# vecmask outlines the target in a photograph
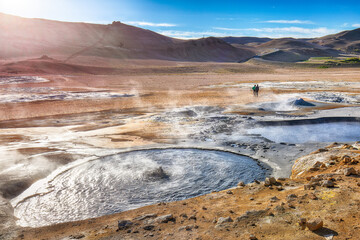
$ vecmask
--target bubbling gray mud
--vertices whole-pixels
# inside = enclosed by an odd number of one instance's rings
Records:
[[[47,180],[46,185],[33,190],[32,196],[21,196],[23,200],[19,201],[15,207],[15,216],[19,217],[18,225],[35,227],[70,221],[78,220],[106,215],[160,202],[174,201],[201,195],[216,190],[222,190],[235,186],[239,181],[250,182],[256,179],[261,180],[265,178],[266,171],[255,161],[251,158],[226,152],[208,150],[188,149],[155,149],[149,150],[134,151],[110,156],[87,162],[58,174],[55,178]],[[48,192],[42,192],[45,188]]]
[[[269,126],[256,128],[248,130],[248,133],[253,134],[259,134],[264,137],[270,140],[278,143],[282,142],[291,143],[297,143],[320,142],[341,142],[360,141],[360,123],[356,122],[338,122],[336,123],[330,123],[308,124],[296,125],[274,126]]]

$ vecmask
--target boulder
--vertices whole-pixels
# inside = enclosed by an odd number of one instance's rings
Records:
[[[269,177],[265,179],[264,185],[267,186],[276,185],[277,183],[276,179],[274,177],[270,177],[269,179]]]
[[[233,222],[233,221],[231,217],[220,217],[217,221],[218,226],[220,224],[222,224],[228,222]]]
[[[154,219],[155,222],[164,223],[166,223],[170,221],[174,221],[175,220],[172,214],[170,214],[166,215],[160,216]]]
[[[352,167],[350,168],[345,168],[343,171],[344,175],[346,176],[353,175],[357,175],[357,171]]]
[[[306,227],[307,226],[309,230],[314,231],[319,229],[323,227],[323,221],[319,218],[315,218],[317,219],[312,219],[307,221],[306,223]]]

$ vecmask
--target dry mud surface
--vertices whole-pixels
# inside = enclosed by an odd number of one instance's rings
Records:
[[[259,239],[291,239],[294,233],[297,239],[357,239],[359,220],[353,213],[358,211],[356,177],[343,177],[340,181],[335,176],[336,187],[330,189],[321,187],[303,192],[307,174],[319,175],[317,171],[304,170],[304,175],[279,181],[285,190],[278,191],[277,186],[269,187],[251,182],[270,176],[289,178],[295,161],[334,142],[353,143],[360,140],[359,82],[360,69],[325,69],[275,68],[250,66],[261,70],[237,73],[226,70],[235,68],[233,64],[217,66],[217,72],[210,71],[202,64],[198,64],[195,69],[206,69],[201,72],[189,72],[180,66],[184,72],[101,76],[86,75],[2,76],[0,80],[0,189],[1,195],[0,210],[0,238],[39,239],[148,239],[248,239],[251,233]],[[49,206],[42,208],[40,216],[36,216],[25,224],[23,203],[36,208],[45,199],[51,199],[71,187],[58,182],[60,174],[78,166],[85,168],[83,183],[86,187],[86,172],[109,176],[109,182],[100,183],[116,188],[117,170],[114,176],[108,173],[114,164],[108,163],[107,167],[89,165],[101,159],[135,150],[162,149],[179,149],[194,148],[205,151],[214,150],[250,157],[262,171],[261,175],[242,179],[248,185],[227,192],[226,188],[235,187],[234,172],[223,177],[220,166],[214,165],[219,171],[219,179],[232,180],[219,188],[208,186],[187,195],[185,188],[175,200],[198,196],[187,200],[143,207],[149,202],[131,204],[136,195],[130,191],[128,199],[108,202],[106,197],[94,198],[95,206],[100,205],[107,209],[125,200],[128,207],[115,210],[88,214],[81,211],[66,218],[59,216],[46,218],[54,213]],[[149,157],[133,171],[139,171],[140,185],[145,183],[160,186],[168,191],[179,190],[166,179],[181,175],[178,181],[182,182],[212,171],[208,169],[196,172],[174,167],[178,171],[170,171],[164,161],[171,159],[174,155],[169,155],[160,161]],[[300,229],[297,222],[300,217],[311,218],[317,216],[323,219],[325,227],[320,233]],[[357,158],[357,144],[351,149],[344,149],[340,145],[330,147],[326,152],[335,151],[334,156],[350,154],[352,158]],[[329,174],[345,167],[341,159],[330,167],[318,170]],[[130,220],[133,224],[117,231],[117,220]],[[69,200],[68,204],[75,206],[88,198],[86,191],[77,200]],[[261,88],[259,96],[255,97],[249,89],[256,82]],[[290,194],[297,194],[297,200],[290,204],[286,197]],[[159,216],[173,214],[168,220],[156,220],[155,214]],[[220,217],[231,217],[231,222],[218,223]],[[141,220],[132,220],[144,214],[154,214]],[[75,220],[83,220],[75,223],[60,223]],[[93,180],[95,192],[99,182]],[[144,187],[136,192],[148,190],[148,184]],[[311,200],[311,195],[316,195],[318,200]],[[307,104],[297,102],[301,97]],[[334,158],[329,155],[318,159]],[[276,195],[279,200],[269,200]],[[163,201],[159,197],[154,203]],[[111,188],[103,192],[112,192]],[[126,164],[120,167],[126,169]]]

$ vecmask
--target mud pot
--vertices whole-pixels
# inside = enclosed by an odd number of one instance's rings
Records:
[[[78,220],[106,215],[160,202],[174,201],[197,196],[216,190],[222,190],[235,186],[240,181],[247,183],[256,179],[263,180],[267,171],[251,158],[227,152],[195,149],[155,149],[128,152],[105,157],[100,159],[86,162],[77,166],[66,168],[59,172],[51,174],[47,179],[35,184],[12,203],[15,207],[15,215],[21,219],[17,222],[22,226],[28,226],[35,227],[57,223]]]

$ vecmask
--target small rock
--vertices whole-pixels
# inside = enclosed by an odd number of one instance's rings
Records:
[[[274,185],[278,183],[277,182],[275,178],[273,177],[271,177],[269,178],[270,184]]]
[[[350,156],[346,155],[344,155],[341,159],[342,162],[346,164],[351,162],[352,160],[352,158]]]
[[[261,182],[256,179],[254,179],[254,182],[257,184],[261,184],[259,183]]]
[[[309,196],[310,199],[314,200],[318,200],[317,196],[313,193],[310,193]]]
[[[150,231],[154,229],[156,227],[153,225],[147,225],[142,228],[145,230],[146,230]]]
[[[300,226],[302,230],[305,230],[306,226],[306,221],[307,223],[306,218],[300,218],[299,223]]]
[[[160,216],[154,219],[155,222],[164,223],[166,223],[170,221],[174,221],[175,220],[172,214],[170,214],[166,215]]]
[[[85,235],[83,234],[78,234],[74,235],[70,235],[69,238],[72,239],[80,239],[85,237]]]
[[[221,217],[217,220],[217,224],[221,224],[227,222],[233,222],[232,218],[230,217]]]
[[[134,218],[133,220],[138,221],[139,221],[149,218],[153,218],[157,217],[157,214],[155,213],[151,213],[153,214],[147,214],[139,216]]]
[[[295,194],[291,194],[287,196],[287,200],[290,201],[292,201],[298,198],[299,197]]]
[[[292,203],[288,203],[288,207],[291,208],[295,209],[296,208],[294,204]]]
[[[118,230],[123,230],[128,228],[134,224],[130,221],[128,220],[119,220],[118,223]]]
[[[246,184],[242,181],[240,181],[237,185],[237,186],[242,187],[246,186],[244,185]]]
[[[280,200],[275,196],[271,198],[270,197],[270,202],[276,202]]]
[[[281,205],[279,205],[275,207],[274,210],[278,212],[284,212],[285,210],[285,208]]]
[[[324,180],[321,185],[323,187],[331,188],[335,186],[335,185],[332,181],[328,180]]]
[[[304,190],[311,190],[315,189],[315,185],[311,184],[304,184]]]
[[[282,191],[283,189],[283,187],[282,186],[278,186],[275,188],[279,191]]]
[[[189,220],[196,220],[196,218],[197,220],[196,215],[191,215],[189,218]]]
[[[345,168],[343,171],[343,172],[345,176],[353,175],[357,175],[357,174],[356,170],[352,167],[350,168]]]
[[[257,240],[256,236],[252,234],[249,236],[249,240]]]
[[[184,230],[189,231],[191,231],[194,227],[194,225],[186,225],[188,226],[183,226],[178,229],[180,231]]]
[[[185,219],[189,218],[188,217],[187,214],[183,213],[179,215],[181,216],[180,217],[184,218]]]
[[[307,226],[309,230],[314,231],[319,229],[323,227],[323,221],[319,218],[315,218],[317,219],[312,219],[307,221],[306,223],[306,227]]]
[[[229,190],[225,193],[229,194],[233,194],[234,193],[230,190]]]
[[[285,181],[287,179],[285,178],[281,177],[276,180],[280,181]]]

